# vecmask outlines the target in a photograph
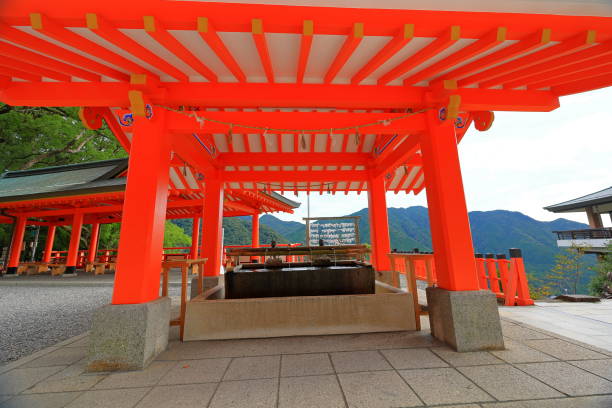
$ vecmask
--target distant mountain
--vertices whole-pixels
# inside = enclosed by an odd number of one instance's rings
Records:
[[[588,228],[588,225],[561,218],[550,222],[538,221],[519,212],[497,210],[469,212],[469,216],[475,253],[508,253],[508,248],[518,248],[522,249],[527,271],[539,277],[544,276],[554,265],[556,256],[560,251],[556,244],[555,230],[578,229]],[[417,248],[422,251],[431,251],[432,247],[429,226],[428,210],[420,205],[406,208],[389,208],[388,212],[391,249],[410,250]],[[284,221],[270,214],[266,214],[260,217],[260,243],[268,243],[273,239],[280,243],[305,243],[305,224],[293,221]],[[251,217],[246,217],[224,218],[225,245],[249,245],[251,241]],[[368,209],[364,209],[349,215],[360,216],[360,234],[362,242],[370,244],[370,233]],[[187,234],[191,234],[191,220],[177,220],[177,224],[184,228]],[[581,280],[585,284],[590,278],[591,274],[587,273]],[[592,265],[594,260],[593,256],[586,256]]]
[[[508,248],[520,248],[523,252],[527,270],[537,276],[543,276],[552,268],[555,262],[554,256],[560,252],[556,244],[555,230],[588,228],[588,225],[561,218],[550,222],[539,221],[521,213],[503,210],[475,211],[469,213],[475,252],[480,253],[508,253]],[[388,212],[391,249],[408,250],[418,248],[422,251],[431,251],[432,247],[429,226],[428,210],[420,205],[406,208],[389,208]],[[266,225],[293,242],[305,242],[305,225],[300,223],[283,221],[271,215],[263,215],[260,221],[261,226]],[[365,208],[351,215],[360,216],[360,233],[362,242],[370,243],[370,232],[368,214],[369,209]],[[590,274],[586,274],[583,281],[588,280]]]

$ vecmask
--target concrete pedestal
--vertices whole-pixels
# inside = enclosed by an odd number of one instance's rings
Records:
[[[143,369],[160,353],[166,349],[168,341],[171,301],[166,297],[151,302],[139,304],[107,305],[97,310],[94,315],[89,345],[87,370],[92,372],[99,371],[121,371]]]
[[[497,303],[495,295],[489,291],[449,291],[442,288],[426,288],[431,330],[433,336],[453,347],[456,351],[463,352],[483,350],[495,350],[504,349],[504,345]]]

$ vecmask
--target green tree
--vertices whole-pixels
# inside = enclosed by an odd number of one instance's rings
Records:
[[[183,247],[191,245],[191,237],[186,234],[185,233],[182,228],[175,224],[170,221],[166,221],[165,227],[164,242],[164,247]]]
[[[598,263],[594,267],[596,274],[590,284],[590,291],[593,296],[601,296],[605,294],[607,288],[612,290],[612,242],[607,245],[607,253],[600,258]]]
[[[78,116],[78,108],[72,107],[17,107],[0,103],[0,172],[11,170],[23,170],[34,168],[124,157],[127,155],[106,125],[97,130],[89,130],[83,126]],[[56,249],[66,249],[69,235],[69,227],[58,228]],[[9,245],[12,227],[7,224],[0,224],[0,248]],[[42,229],[40,239],[42,243],[46,235],[46,229]],[[119,237],[108,237],[109,245]],[[111,231],[118,231],[117,227],[110,227]],[[26,235],[26,240],[30,239],[30,231]]]
[[[566,290],[573,290],[573,293],[577,293],[581,274],[585,267],[583,260],[584,253],[583,248],[573,246],[564,250],[555,256],[555,264],[551,271],[546,275],[545,279],[553,292],[562,293]]]

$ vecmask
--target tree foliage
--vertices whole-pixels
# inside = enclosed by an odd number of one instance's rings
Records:
[[[612,292],[612,242],[607,245],[607,253],[600,258],[594,269],[596,270],[596,275],[591,282],[590,289],[592,295],[597,296],[601,296],[606,295],[607,290]]]
[[[587,268],[583,260],[584,251],[583,248],[573,246],[564,250],[555,256],[555,264],[551,271],[546,275],[545,279],[553,294],[562,294],[567,292],[578,293],[578,288],[580,281],[581,274],[585,272]]]

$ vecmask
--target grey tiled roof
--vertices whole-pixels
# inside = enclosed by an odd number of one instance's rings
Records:
[[[6,172],[0,176],[0,202],[7,202],[31,199],[100,192],[119,191],[125,189],[125,178],[114,178],[127,168],[127,159],[108,160],[19,171]]]
[[[591,206],[612,203],[612,186],[603,190],[564,202],[544,207],[547,210],[553,212],[560,212],[579,211]]]

